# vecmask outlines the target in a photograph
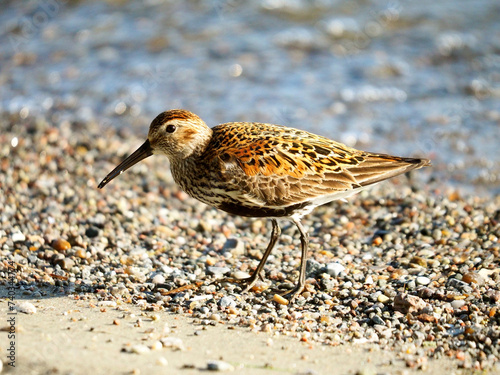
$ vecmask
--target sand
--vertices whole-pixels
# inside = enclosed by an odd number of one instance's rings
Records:
[[[206,372],[208,361],[221,360],[234,367],[234,372],[240,374],[356,374],[404,374],[422,371],[408,368],[403,360],[398,359],[395,352],[378,350],[377,345],[343,345],[335,347],[300,341],[294,338],[273,335],[218,323],[214,326],[193,325],[193,319],[176,314],[162,314],[157,321],[151,318],[154,313],[141,311],[136,305],[121,305],[114,307],[99,306],[96,299],[82,301],[66,296],[52,296],[37,300],[24,300],[31,302],[38,310],[33,314],[18,313],[16,317],[18,334],[16,342],[16,369],[4,364],[4,373],[27,374],[193,374]],[[128,352],[131,348],[141,345],[149,337],[163,331],[166,324],[170,330],[168,336],[182,340],[183,349],[163,348],[140,354]],[[459,373],[454,363],[448,359],[429,361],[425,367],[430,374],[446,374]],[[0,316],[7,316],[7,303],[3,300],[0,306]],[[7,332],[2,332],[0,341],[4,349]],[[139,319],[143,322],[138,326]]]

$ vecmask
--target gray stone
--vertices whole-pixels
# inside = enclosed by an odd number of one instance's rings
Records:
[[[338,277],[339,274],[345,270],[345,268],[342,264],[335,262],[333,263],[331,263],[327,264],[326,269],[327,269],[327,273],[333,277]]]

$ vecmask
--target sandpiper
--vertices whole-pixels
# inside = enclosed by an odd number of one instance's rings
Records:
[[[138,162],[154,154],[163,154],[169,158],[173,179],[186,193],[204,203],[235,215],[270,218],[272,223],[271,239],[256,270],[246,281],[245,293],[252,288],[261,274],[267,259],[279,238],[280,232],[279,219],[291,220],[299,229],[301,243],[301,260],[299,278],[297,286],[283,296],[291,301],[304,290],[308,243],[308,235],[300,220],[316,207],[338,199],[344,199],[376,183],[430,164],[428,159],[399,157],[356,150],[338,142],[305,131],[277,125],[253,122],[236,122],[226,123],[210,128],[196,115],[188,111],[177,109],[161,113],[151,123],[147,140],[103,179],[98,187],[102,188],[113,179]]]

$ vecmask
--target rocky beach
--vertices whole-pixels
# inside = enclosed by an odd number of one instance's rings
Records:
[[[272,373],[311,374],[494,374],[500,372],[500,183],[500,158],[498,153],[500,77],[498,5],[496,1],[389,2],[261,1],[74,1],[42,0],[25,2],[8,1],[0,5],[0,201],[0,371],[18,374],[192,374],[208,371],[226,371],[241,374]],[[432,166],[377,185],[347,200],[321,206],[302,221],[310,235],[306,291],[289,306],[278,295],[295,285],[300,259],[300,243],[294,225],[284,225],[280,241],[265,266],[265,279],[246,294],[238,282],[255,270],[269,239],[271,224],[265,220],[231,216],[195,201],[174,185],[167,159],[157,156],[140,163],[101,190],[96,187],[105,175],[144,141],[150,121],[163,110],[185,107],[201,116],[211,126],[228,121],[259,121],[286,125],[320,134],[360,149],[432,160]]]
[[[426,170],[382,184],[349,200],[320,207],[304,222],[311,233],[311,249],[307,267],[307,290],[291,305],[280,304],[275,295],[291,287],[298,273],[300,243],[292,226],[284,227],[282,240],[266,265],[266,282],[261,282],[249,293],[243,294],[237,280],[246,277],[257,264],[265,247],[270,226],[266,221],[233,217],[197,202],[178,190],[170,175],[167,158],[157,157],[133,168],[104,190],[96,189],[99,178],[139,143],[139,138],[112,128],[103,129],[97,124],[51,124],[42,119],[28,119],[12,116],[1,121],[2,221],[1,237],[2,279],[13,273],[20,322],[45,314],[43,306],[54,298],[76,300],[90,310],[108,310],[108,324],[121,325],[113,312],[137,309],[137,316],[153,321],[175,316],[189,322],[194,333],[217,326],[241,332],[259,332],[259,341],[271,342],[283,336],[319,348],[376,346],[381,351],[391,353],[409,369],[427,369],[434,360],[451,359],[456,368],[497,371],[499,355],[499,272],[500,202],[498,198],[462,197],[456,190],[443,190],[438,183],[428,180],[432,173]],[[121,350],[139,355],[181,345],[159,324],[140,340],[116,342],[116,355]]]

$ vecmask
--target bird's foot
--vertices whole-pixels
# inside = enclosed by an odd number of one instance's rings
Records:
[[[241,280],[240,279],[241,283],[246,284],[246,286],[243,290],[242,293],[248,293],[255,285],[259,280],[263,282],[265,281],[264,278],[261,273],[254,272],[250,277]]]
[[[254,272],[251,276],[241,279],[231,279],[231,281],[236,283],[245,285],[244,289],[242,290],[242,294],[244,293],[248,293],[255,285],[259,280],[261,281],[265,281],[264,277],[260,274],[256,272]]]
[[[282,297],[289,301],[289,303],[292,303],[294,299],[298,297],[304,290],[304,285],[298,284],[296,287],[291,290],[280,294]]]

